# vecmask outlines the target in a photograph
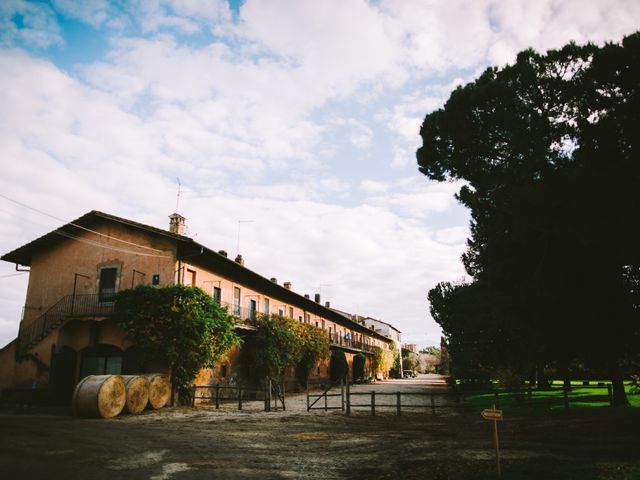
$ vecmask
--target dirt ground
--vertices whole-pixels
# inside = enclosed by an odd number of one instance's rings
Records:
[[[0,479],[176,479],[472,479],[495,478],[495,461],[490,424],[476,413],[457,410],[441,411],[434,417],[427,408],[396,416],[394,408],[378,410],[375,418],[364,408],[356,409],[351,417],[338,411],[306,413],[306,396],[288,396],[286,412],[260,413],[261,402],[246,403],[243,413],[228,407],[218,411],[209,407],[193,408],[180,407],[147,412],[139,416],[122,416],[107,420],[73,418],[68,409],[7,409],[0,411]],[[500,426],[504,479],[640,479],[640,409],[613,410],[598,409],[585,413],[559,413],[542,417],[506,419]],[[354,392],[424,391],[444,388],[439,377],[423,376],[413,380],[403,380],[354,387]]]

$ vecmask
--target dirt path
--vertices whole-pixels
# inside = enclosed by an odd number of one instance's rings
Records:
[[[373,417],[361,411],[350,417],[338,412],[306,412],[306,397],[289,397],[287,412],[270,413],[227,410],[176,408],[107,420],[79,419],[71,417],[67,410],[0,412],[0,477],[10,479],[303,479],[481,479],[494,477],[494,464],[489,425],[475,413],[433,417],[424,413],[404,414],[400,417],[383,412]],[[505,462],[505,479],[577,478],[584,480],[600,478],[631,479],[639,471],[637,431],[640,426],[640,412],[600,410],[590,415],[563,414],[537,419],[510,419],[501,425]],[[400,388],[404,391],[422,391],[432,387],[423,379],[397,383],[387,382],[355,388],[382,392]],[[583,464],[595,469],[615,467],[616,476],[566,475],[567,468],[574,469]]]

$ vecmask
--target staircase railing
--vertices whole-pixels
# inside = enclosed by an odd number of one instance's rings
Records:
[[[79,295],[68,295],[62,298],[45,312],[30,323],[20,329],[19,336],[19,353],[24,354],[30,348],[38,343],[56,329],[61,327],[67,321],[72,318],[99,316],[107,316],[113,313],[114,301],[105,301],[104,295],[94,294],[81,294]]]

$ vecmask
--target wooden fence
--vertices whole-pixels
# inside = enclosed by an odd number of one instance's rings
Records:
[[[192,385],[192,406],[195,406],[198,401],[201,403],[208,402],[216,407],[214,409],[220,409],[220,404],[230,404],[237,405],[237,410],[243,410],[243,402],[250,400],[258,400],[262,397],[265,412],[278,411],[279,405],[282,410],[286,409],[286,397],[284,383],[275,381],[268,377],[265,380],[264,388],[253,388],[240,385],[220,385],[219,383],[212,385]]]

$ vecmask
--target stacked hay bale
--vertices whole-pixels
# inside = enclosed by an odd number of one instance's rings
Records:
[[[91,375],[84,378],[78,383],[75,389],[72,402],[74,413],[81,417],[104,418],[112,418],[124,411],[133,414],[140,414],[145,408],[160,409],[168,404],[171,394],[171,384],[167,375],[157,374],[123,376],[117,375]]]

